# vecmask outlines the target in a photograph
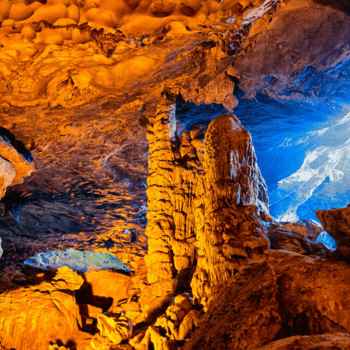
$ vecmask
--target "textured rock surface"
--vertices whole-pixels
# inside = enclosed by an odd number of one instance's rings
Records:
[[[81,323],[81,319],[79,313],[79,308],[75,300],[74,291],[80,288],[83,283],[83,279],[76,273],[65,267],[61,267],[51,282],[43,282],[36,286],[23,287],[0,294],[0,344],[6,348],[31,349],[47,349],[50,343],[55,343],[59,340],[66,344],[68,341],[72,341],[78,334]]]
[[[199,323],[199,327],[189,341],[183,346],[183,350],[198,349],[256,349],[272,340],[280,329],[282,322],[278,312],[277,289],[276,277],[273,270],[265,263],[261,264],[252,264],[222,284],[218,286],[218,291],[209,307],[207,312],[201,319]]]
[[[192,283],[194,297],[206,306],[210,300],[214,289],[216,285],[225,281],[248,262],[263,260],[266,256],[269,244],[263,228],[258,221],[256,204],[261,194],[265,195],[263,184],[257,164],[253,147],[249,133],[245,130],[234,116],[226,115],[215,119],[211,123],[206,134],[204,155],[205,159],[204,174],[202,178],[200,192],[204,195],[198,196],[195,204],[196,244],[198,251],[198,257],[197,268]]]
[[[350,319],[347,315],[346,309],[349,302],[349,282],[347,277],[349,273],[349,266],[346,262],[334,261],[321,257],[313,258],[283,251],[271,251],[269,255],[269,263],[274,270],[276,275],[279,293],[277,298],[280,306],[280,314],[284,323],[284,327],[279,336],[284,337],[295,335],[307,335],[329,333],[343,332],[348,333],[350,328]]]
[[[119,344],[125,339],[130,338],[133,329],[131,320],[125,317],[124,313],[105,313],[98,316],[98,322],[97,326],[99,330],[99,334],[91,341],[91,346],[96,349],[104,343],[103,338],[105,338],[106,343]]]
[[[315,241],[320,233],[324,230],[321,226],[321,225],[317,223],[312,220],[299,220],[301,221],[294,222],[288,223],[290,222],[273,222],[269,225],[268,232],[275,231],[273,230],[280,229],[284,229],[293,231],[303,235],[312,241]]]
[[[303,235],[299,233],[292,230],[284,229],[276,229],[268,231],[268,237],[270,241],[270,249],[285,250],[305,255],[320,254],[324,254],[330,251],[321,243],[317,243],[312,241]]]
[[[198,255],[198,267],[194,279],[194,295],[205,303],[206,297],[211,287],[225,280],[242,262],[233,263],[232,257],[236,256],[238,260],[253,258],[254,254],[267,248],[268,244],[255,214],[257,207],[248,205],[258,204],[263,207],[267,207],[267,189],[259,170],[250,136],[233,115],[217,117],[210,125],[205,138],[205,146],[202,138],[205,129],[198,127],[187,133],[178,136],[176,131],[175,106],[170,97],[165,95],[157,107],[157,117],[152,121],[148,135],[150,146],[148,188],[147,192],[149,205],[147,233],[149,240],[149,251],[145,259],[148,269],[148,282],[163,286],[158,290],[159,296],[171,290],[171,280],[177,272],[192,265]],[[245,207],[236,209],[240,205]]]
[[[349,349],[350,345],[350,335],[346,333],[335,333],[333,334],[328,334],[308,336],[297,336],[291,337],[273,342],[262,347],[258,350],[289,350],[293,349],[298,350],[314,350],[318,349],[327,350],[345,350]]]
[[[12,163],[1,157],[0,160],[0,198],[1,198],[5,195],[6,189],[12,182],[15,177],[16,172],[15,171],[13,166]]]
[[[112,299],[110,308],[112,309],[117,306],[117,302],[121,300],[129,297],[128,291],[131,287],[131,280],[129,276],[114,272],[110,271],[90,271],[85,273],[84,274],[86,285],[83,294],[89,295],[91,293],[92,296],[108,299]]]
[[[12,136],[11,140],[6,136],[10,135],[4,135],[3,128],[0,127],[0,199],[5,195],[5,191],[8,186],[22,183],[24,177],[28,176],[35,170],[33,160],[29,152],[25,150],[23,144],[15,140]],[[22,152],[24,148],[25,153],[20,153],[21,150]]]
[[[92,333],[99,314],[111,308],[114,315],[120,303],[140,324],[132,343],[139,349],[171,350],[191,338],[184,347],[243,348],[254,349],[279,337],[307,333],[349,331],[347,312],[348,268],[344,262],[331,261],[331,257],[307,257],[294,253],[270,251],[269,265],[255,263],[269,258],[265,227],[258,214],[267,202],[266,189],[257,166],[250,136],[233,116],[221,116],[210,125],[204,144],[205,129],[213,117],[234,109],[242,88],[249,98],[261,91],[277,99],[327,98],[327,103],[338,97],[339,90],[327,83],[327,74],[338,81],[345,96],[348,77],[346,67],[350,51],[348,43],[350,22],[346,8],[308,0],[268,1],[210,1],[187,0],[174,3],[163,1],[81,0],[17,1],[0,0],[0,125],[25,143],[35,159],[37,172],[24,183],[20,183],[26,164],[16,169],[18,151],[16,147],[0,152],[1,166],[0,192],[13,180],[19,184],[9,187],[1,204],[5,210],[0,219],[4,255],[0,262],[1,285],[0,306],[0,347],[23,349],[48,349],[48,341],[70,348],[70,339],[83,349],[90,349],[79,336],[80,318],[73,294],[81,292],[80,313]],[[69,247],[113,253],[136,270],[136,275],[126,279],[104,274],[86,280],[87,289],[75,292],[83,281],[75,274],[63,273],[50,282],[24,287],[4,282],[27,283],[21,261],[40,252]],[[115,344],[131,329],[122,319],[122,332],[117,331],[119,317],[100,316],[100,334],[96,335],[90,347],[97,349],[132,348],[127,344]],[[275,124],[269,113],[256,120],[247,111],[251,122],[273,134]],[[294,250],[311,254],[314,246],[293,233]],[[149,206],[148,247],[145,234],[147,153],[150,160],[148,186]],[[8,210],[24,205],[19,224],[8,215]],[[193,293],[195,305],[183,295],[184,291]],[[146,266],[137,270],[147,249]],[[196,267],[192,288],[188,284]],[[201,303],[208,314],[202,316]],[[182,286],[180,277],[188,281]],[[227,302],[233,307],[227,311]]]
[[[319,210],[315,211],[318,218],[320,220],[325,231],[327,231],[337,243],[337,251],[345,257],[349,258],[350,256],[350,207],[345,208],[328,210]]]

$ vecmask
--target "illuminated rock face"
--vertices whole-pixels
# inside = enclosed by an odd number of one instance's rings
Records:
[[[286,327],[281,331],[280,338],[297,335],[324,334],[329,333],[344,332],[349,333],[350,329],[350,321],[347,312],[344,312],[349,301],[349,296],[348,291],[350,287],[347,276],[349,273],[349,264],[343,261],[335,261],[324,256],[320,258],[309,257],[283,251],[270,251],[269,258],[269,264],[274,270],[277,278],[279,291],[278,298],[282,312],[280,314]]]
[[[263,228],[258,221],[256,205],[260,198],[267,198],[266,188],[257,165],[254,150],[249,133],[245,130],[234,116],[226,115],[214,119],[209,126],[205,138],[205,147],[204,156],[205,160],[204,173],[201,183],[201,195],[197,197],[195,217],[198,257],[197,268],[192,283],[193,294],[201,303],[206,305],[212,297],[213,290],[217,284],[222,283],[237,272],[249,261],[260,261],[265,259],[269,244]]]
[[[201,319],[199,323],[199,328],[184,347],[184,350],[201,349],[206,350],[213,349],[255,349],[273,339],[281,327],[281,320],[278,310],[276,277],[273,270],[266,264],[251,264],[221,285],[213,302],[206,313]]]
[[[24,350],[35,349],[47,349],[50,343],[55,343],[59,338],[65,345],[68,341],[72,341],[79,333],[79,326],[81,326],[81,320],[79,312],[79,308],[75,300],[74,291],[79,289],[83,283],[83,279],[76,273],[66,267],[59,269],[56,275],[51,282],[43,282],[39,285],[33,286],[23,287],[0,294],[0,344],[6,348],[15,348]]]
[[[254,150],[249,133],[245,130],[234,116],[228,115],[216,118],[209,126],[204,142],[203,138],[205,129],[199,126],[179,136],[176,131],[175,103],[165,94],[158,104],[156,117],[150,120],[148,135],[150,146],[148,188],[147,192],[149,205],[147,233],[149,240],[149,251],[145,259],[148,269],[148,281],[162,286],[158,291],[163,290],[160,295],[171,290],[172,278],[180,271],[198,262],[193,284],[193,293],[204,305],[211,296],[211,288],[230,277],[241,265],[242,260],[258,260],[265,257],[265,251],[269,244],[257,219],[257,205],[267,208],[267,189],[256,162]]]
[[[160,285],[164,286],[166,291],[170,290],[172,283],[171,279],[177,272],[194,264],[195,256],[194,200],[197,194],[197,184],[202,172],[201,157],[203,160],[202,150],[203,144],[201,128],[191,133],[185,132],[180,140],[176,132],[175,103],[164,94],[157,106],[157,113],[155,118],[150,120],[148,139],[150,144],[148,188],[147,192],[148,200],[148,223],[146,231],[149,247],[148,254],[145,258],[148,269],[148,282],[153,283],[161,281]],[[168,284],[164,283],[167,279]]]
[[[23,144],[15,140],[14,137],[10,140],[2,131],[0,127],[0,200],[5,194],[6,188],[11,185],[19,184],[23,182],[23,178],[28,176],[35,170],[33,160],[29,152],[26,154],[20,153],[19,147],[21,147],[23,152]],[[14,147],[17,146],[17,149]]]

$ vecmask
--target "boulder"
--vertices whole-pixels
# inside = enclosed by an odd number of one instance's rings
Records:
[[[6,348],[14,348],[23,350],[40,349],[47,349],[50,343],[56,343],[58,339],[65,344],[69,341],[72,341],[79,333],[79,327],[81,327],[81,318],[79,314],[79,308],[75,299],[74,293],[83,283],[83,279],[75,272],[66,267],[61,267],[57,272],[56,276],[49,282],[43,282],[38,285],[23,287],[8,291],[0,295],[0,344]]]

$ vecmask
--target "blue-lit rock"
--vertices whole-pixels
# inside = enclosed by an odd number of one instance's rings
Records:
[[[332,251],[334,251],[337,247],[337,245],[334,239],[325,231],[324,231],[317,237],[316,242],[322,243],[328,248]]]
[[[75,271],[92,271],[112,269],[122,270],[128,272],[132,271],[122,262],[111,254],[91,251],[78,251],[70,248],[65,251],[55,250],[36,254],[35,256],[24,261],[24,264],[44,270],[53,269],[57,269],[63,266],[67,266]]]
[[[278,182],[278,188],[271,193],[272,215],[283,221],[295,221],[306,217],[311,218],[315,218],[314,209],[329,210],[335,207],[341,208],[347,206],[350,193],[350,180],[349,163],[350,139],[349,135],[350,125],[350,112],[334,124],[309,133],[299,140],[300,143],[304,143],[307,147],[307,151],[301,167],[296,171]]]

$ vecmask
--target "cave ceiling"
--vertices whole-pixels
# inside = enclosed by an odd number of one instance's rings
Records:
[[[188,0],[182,2],[134,1],[53,1],[41,2],[0,0],[0,136],[8,133],[21,143],[34,159],[35,171],[21,183],[8,187],[1,203],[0,230],[6,259],[0,260],[0,274],[22,279],[19,264],[31,255],[49,249],[73,248],[111,252],[130,261],[145,254],[148,242],[145,234],[147,206],[148,144],[146,137],[148,120],[156,114],[156,102],[165,94],[172,97],[176,106],[179,133],[196,124],[207,125],[216,116],[228,112],[236,113],[245,126],[253,125],[252,134],[263,148],[266,132],[273,138],[273,111],[279,106],[285,120],[292,120],[294,109],[298,112],[298,124],[303,122],[303,111],[324,108],[338,108],[349,97],[350,15],[347,1],[277,0],[208,1]],[[138,238],[131,243],[131,235]],[[260,111],[249,115],[250,110]]]

